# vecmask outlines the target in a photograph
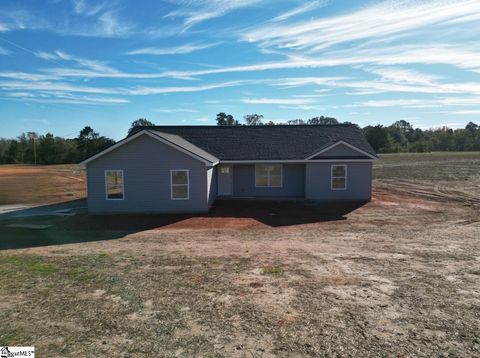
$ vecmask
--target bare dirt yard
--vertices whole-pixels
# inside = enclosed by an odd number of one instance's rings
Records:
[[[451,357],[480,356],[480,153],[420,154],[384,155],[374,169],[374,189],[372,202],[355,210],[351,207],[329,210],[278,203],[243,203],[233,208],[221,205],[205,216],[122,216],[90,217],[81,210],[74,216],[51,215],[47,205],[43,215],[25,216],[10,213],[0,214],[0,303],[0,345],[35,345],[38,356],[227,357],[379,356],[392,357],[440,356]],[[51,173],[46,177],[62,176],[68,167],[72,178],[57,186],[51,202],[81,198],[82,187],[76,189],[83,175],[75,166],[34,168]],[[21,203],[47,203],[46,196],[34,185],[40,174],[36,172],[24,177],[33,199],[21,194]],[[15,198],[3,188],[15,188],[0,168],[1,198]],[[54,226],[42,230],[11,228],[11,223],[48,224]],[[14,167],[6,167],[12,181],[17,177]],[[0,205],[15,204],[15,199],[2,199]],[[57,193],[74,193],[67,198]]]

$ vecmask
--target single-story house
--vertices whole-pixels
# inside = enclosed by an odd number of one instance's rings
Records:
[[[352,201],[369,201],[371,197],[372,162],[378,159],[374,151],[358,127],[350,124],[333,125],[222,126],[152,126],[135,128],[129,136],[81,163],[87,170],[88,207],[91,214],[119,213],[192,213],[207,212],[217,199],[225,198],[260,199],[302,199],[323,202]]]

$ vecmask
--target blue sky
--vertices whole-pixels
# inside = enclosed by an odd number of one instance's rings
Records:
[[[360,124],[389,124],[402,118],[421,128],[448,126],[454,128],[462,127],[470,121],[480,122],[480,0],[355,1],[205,0],[130,1],[53,0],[1,0],[0,8],[0,137],[14,137],[24,131],[51,132],[59,136],[74,137],[83,126],[89,125],[104,135],[121,139],[133,120],[143,116],[158,124],[215,124],[215,114],[221,111],[233,114],[238,119],[249,113],[263,114],[266,120],[281,121],[325,115]]]

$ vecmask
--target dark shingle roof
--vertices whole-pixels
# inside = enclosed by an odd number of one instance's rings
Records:
[[[159,137],[167,141],[176,145],[181,148],[202,158],[212,163],[215,163],[219,161],[219,159],[190,142],[179,136],[174,134],[167,133],[156,131],[149,131]]]
[[[221,160],[302,160],[320,150],[341,140],[350,144],[372,155],[377,156],[359,128],[354,125],[340,124],[338,125],[287,125],[265,126],[161,126],[139,127],[133,130],[132,134],[142,129],[176,135],[191,143]]]

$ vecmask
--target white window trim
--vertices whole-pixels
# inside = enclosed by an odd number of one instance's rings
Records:
[[[171,200],[189,200],[189,192],[190,192],[189,188],[190,184],[189,175],[189,169],[171,169],[170,172],[170,182],[171,196]],[[176,186],[183,186],[186,184],[173,184],[173,172],[179,172],[177,171],[182,171],[187,172],[187,197],[185,198],[174,198],[173,195],[173,187]]]
[[[110,201],[111,200],[115,200],[120,201],[125,200],[125,188],[124,184],[125,184],[124,170],[116,169],[107,169],[109,170],[104,170],[105,190],[105,199]],[[108,184],[107,173],[109,172],[121,172],[122,174],[122,198],[109,198],[108,195]]]
[[[279,186],[275,186],[267,185],[270,183],[270,179],[269,175],[267,180],[268,184],[266,185],[257,185],[257,169],[256,171],[257,166],[262,165],[269,165],[267,164],[255,164],[254,168],[255,174],[255,188],[282,188],[283,186],[283,164],[275,163],[270,164],[273,165],[279,165],[280,167],[280,184]]]
[[[347,173],[348,166],[345,164],[332,164],[331,167],[331,190],[334,191],[340,190],[341,191],[347,190]],[[344,188],[334,188],[333,185],[333,179],[335,178],[344,178],[345,180],[345,184]],[[334,176],[333,173],[334,167],[338,167],[336,166],[343,166],[345,171],[345,176]]]

